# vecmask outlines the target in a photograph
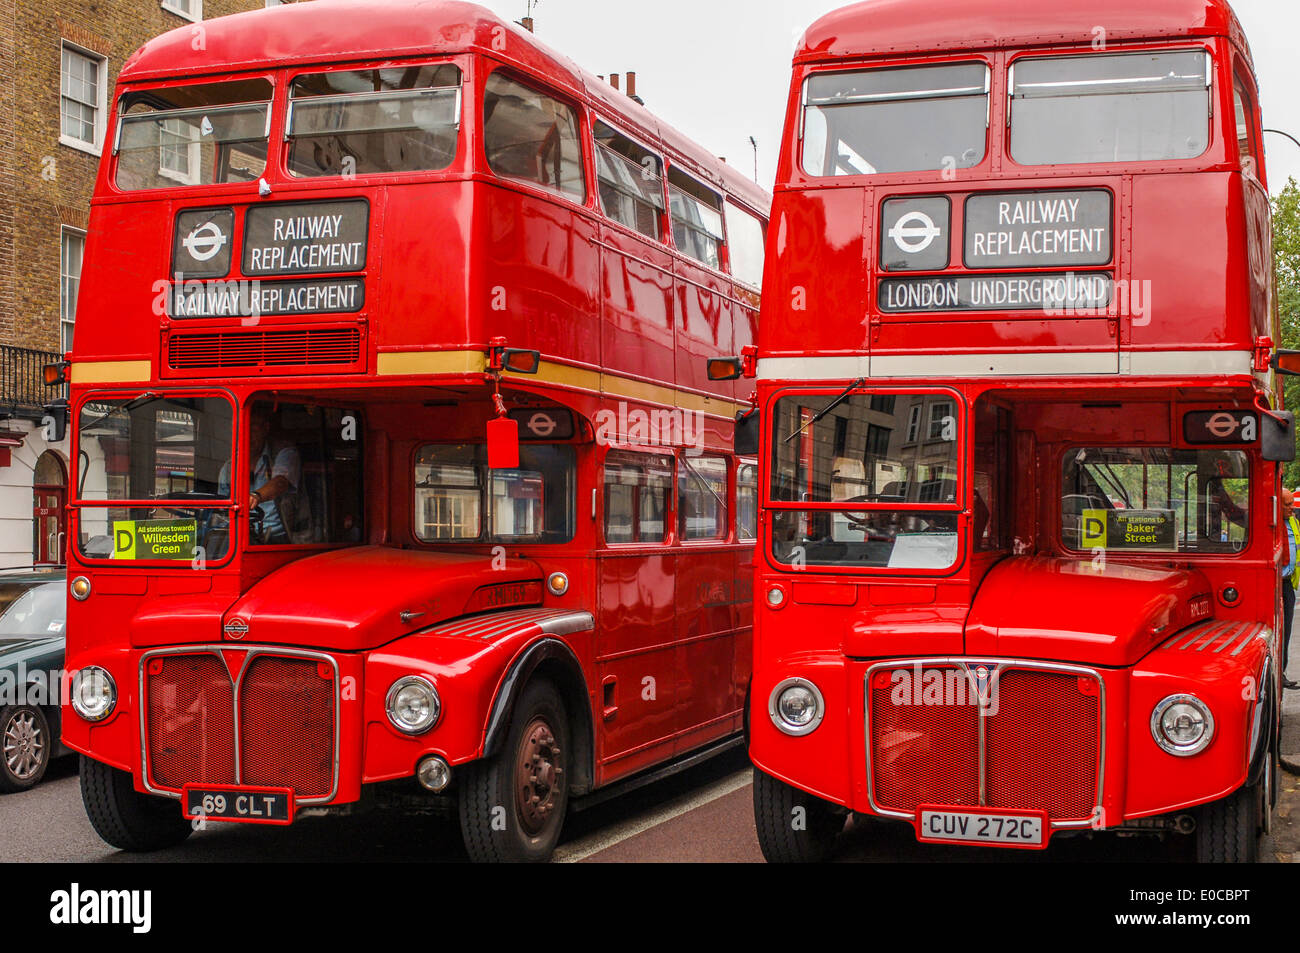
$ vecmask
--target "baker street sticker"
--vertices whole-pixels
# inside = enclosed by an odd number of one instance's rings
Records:
[[[1084,509],[1081,516],[1081,547],[1087,549],[1172,551],[1176,549],[1176,518],[1173,510],[1128,510]]]

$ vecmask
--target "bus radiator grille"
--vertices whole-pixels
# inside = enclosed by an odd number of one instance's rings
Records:
[[[214,655],[177,655],[158,658],[150,663],[147,700],[150,775],[156,786],[177,791],[186,783],[223,785],[235,783],[233,686],[223,663]]]
[[[240,745],[242,782],[247,785],[269,787],[293,787],[299,797],[319,797],[329,794],[333,779],[333,737],[335,718],[333,680],[320,675],[316,661],[259,655],[251,663],[241,683]]]
[[[179,793],[185,784],[233,785],[292,788],[298,798],[326,798],[334,792],[337,706],[333,666],[318,659],[258,652],[246,661],[244,650],[224,650],[232,665],[213,652],[165,654],[148,659],[145,670],[148,779],[155,789]],[[236,728],[235,685],[230,669],[238,673],[239,715]]]
[[[978,690],[960,666],[943,665],[875,671],[869,686],[869,765],[874,803],[880,808],[911,813],[922,804],[983,806],[992,808],[1044,810],[1052,821],[1087,821],[1097,804],[1101,727],[1100,685],[1092,676],[1004,665],[982,716]],[[980,756],[983,760],[984,796],[980,796]],[[984,733],[983,753],[980,744],[981,720]]]

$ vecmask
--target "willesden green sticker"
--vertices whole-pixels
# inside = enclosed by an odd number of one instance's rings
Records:
[[[197,539],[197,523],[193,520],[132,520],[113,522],[114,558],[122,560],[163,560],[167,559],[188,560],[194,555]]]

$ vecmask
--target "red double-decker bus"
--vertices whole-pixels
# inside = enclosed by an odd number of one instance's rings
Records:
[[[759,346],[741,365],[757,376],[760,459],[761,506],[750,723],[758,836],[769,860],[807,860],[827,853],[848,815],[910,823],[921,841],[1039,848],[1078,831],[1192,832],[1202,860],[1251,860],[1275,799],[1282,635],[1279,569],[1287,562],[1277,461],[1294,457],[1295,441],[1270,364],[1277,325],[1270,280],[1270,222],[1253,65],[1240,25],[1225,0],[1095,0],[1033,5],[939,0],[868,0],[827,16],[810,27],[796,56],[775,194]]]
[[[543,859],[553,851],[569,801],[739,743],[750,656],[749,573],[756,515],[755,464],[731,453],[738,385],[709,382],[702,357],[754,342],[769,196],[614,88],[478,6],[454,2],[321,0],[219,19],[154,39],[124,64],[93,204],[70,377],[78,479],[70,510],[68,666],[78,671],[63,725],[67,744],[82,754],[82,793],[92,825],[108,843],[132,851],[176,844],[205,822],[290,823],[298,810],[383,802],[456,804],[468,852],[474,860]]]

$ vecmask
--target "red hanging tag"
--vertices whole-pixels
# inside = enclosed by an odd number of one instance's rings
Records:
[[[514,469],[519,467],[519,439],[517,422],[507,417],[498,417],[487,422],[487,444],[488,466],[493,469]]]

